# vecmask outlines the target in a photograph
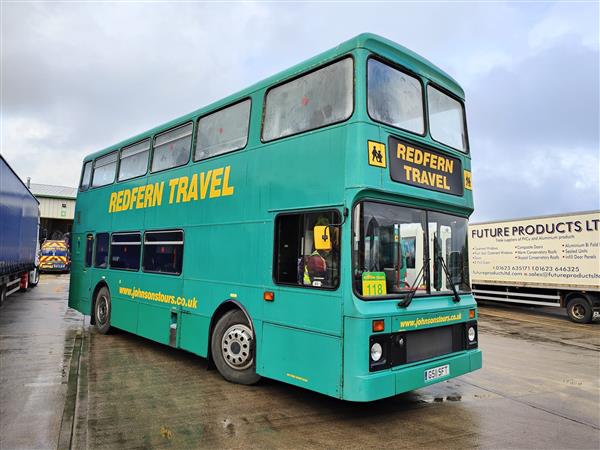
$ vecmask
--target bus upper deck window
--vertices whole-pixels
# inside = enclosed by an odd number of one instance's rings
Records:
[[[251,102],[249,99],[205,116],[199,120],[197,134],[197,141],[194,160],[199,160],[240,149],[245,147],[247,142]]]
[[[434,87],[430,85],[427,87],[429,119],[431,137],[435,140],[458,150],[465,152],[467,151],[467,139],[465,127],[464,111],[461,102],[453,98]]]
[[[154,147],[152,161],[152,172],[155,172],[183,165],[188,162],[191,148],[192,134],[193,123],[189,123],[172,130],[161,134],[156,137],[154,143]]]
[[[118,180],[121,181],[146,174],[147,169],[150,143],[149,138],[139,143],[123,148],[121,152],[119,170]]]
[[[89,161],[84,164],[82,174],[80,185],[80,190],[83,191],[88,189],[90,185],[92,170],[92,161]]]
[[[117,151],[97,159],[94,163],[94,169],[92,177],[92,186],[97,187],[104,186],[113,183],[115,176],[117,160]]]
[[[346,58],[269,90],[266,95],[262,140],[268,141],[310,130],[345,120],[351,116],[353,109],[353,59]]]
[[[425,129],[424,120],[424,114],[422,89],[420,81],[416,78],[375,59],[368,59],[368,112],[371,119],[418,134],[423,134]]]

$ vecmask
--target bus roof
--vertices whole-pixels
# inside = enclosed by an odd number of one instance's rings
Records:
[[[464,92],[458,83],[449,75],[426,59],[405,47],[387,39],[372,33],[362,33],[342,43],[337,46],[265,79],[231,95],[172,120],[86,156],[84,162],[92,160],[100,156],[153,135],[194,119],[201,115],[220,108],[250,95],[257,91],[278,84],[284,80],[304,72],[356,49],[366,49],[384,57],[389,56],[401,60],[403,66],[422,76],[435,82],[464,100]]]

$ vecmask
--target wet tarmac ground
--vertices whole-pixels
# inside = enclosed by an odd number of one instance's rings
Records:
[[[600,324],[582,325],[571,323],[559,309],[538,309],[481,305],[478,337],[485,357],[483,370],[390,399],[369,403],[348,403],[268,379],[250,387],[229,384],[201,358],[120,331],[106,336],[97,334],[87,318],[67,308],[68,275],[44,275],[37,288],[10,297],[0,308],[0,448],[295,448],[408,448],[423,447],[446,448],[600,448]]]

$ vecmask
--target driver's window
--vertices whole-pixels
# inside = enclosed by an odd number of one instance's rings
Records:
[[[340,216],[337,211],[317,212],[279,215],[276,219],[276,239],[273,276],[276,283],[319,288],[334,288],[338,286],[340,274],[339,267],[339,228]]]

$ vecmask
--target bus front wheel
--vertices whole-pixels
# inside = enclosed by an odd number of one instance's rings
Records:
[[[580,323],[587,323],[591,322],[593,313],[591,304],[586,298],[582,297],[577,297],[570,299],[567,305],[567,312],[569,317],[573,322]]]
[[[111,328],[110,324],[111,304],[110,293],[107,287],[105,286],[98,291],[94,304],[94,317],[97,330],[102,334],[107,334]]]
[[[237,309],[225,313],[218,321],[213,330],[211,341],[211,350],[214,363],[221,375],[228,381],[240,384],[249,385],[257,383],[260,379],[255,369],[255,355],[254,334],[244,313]]]

